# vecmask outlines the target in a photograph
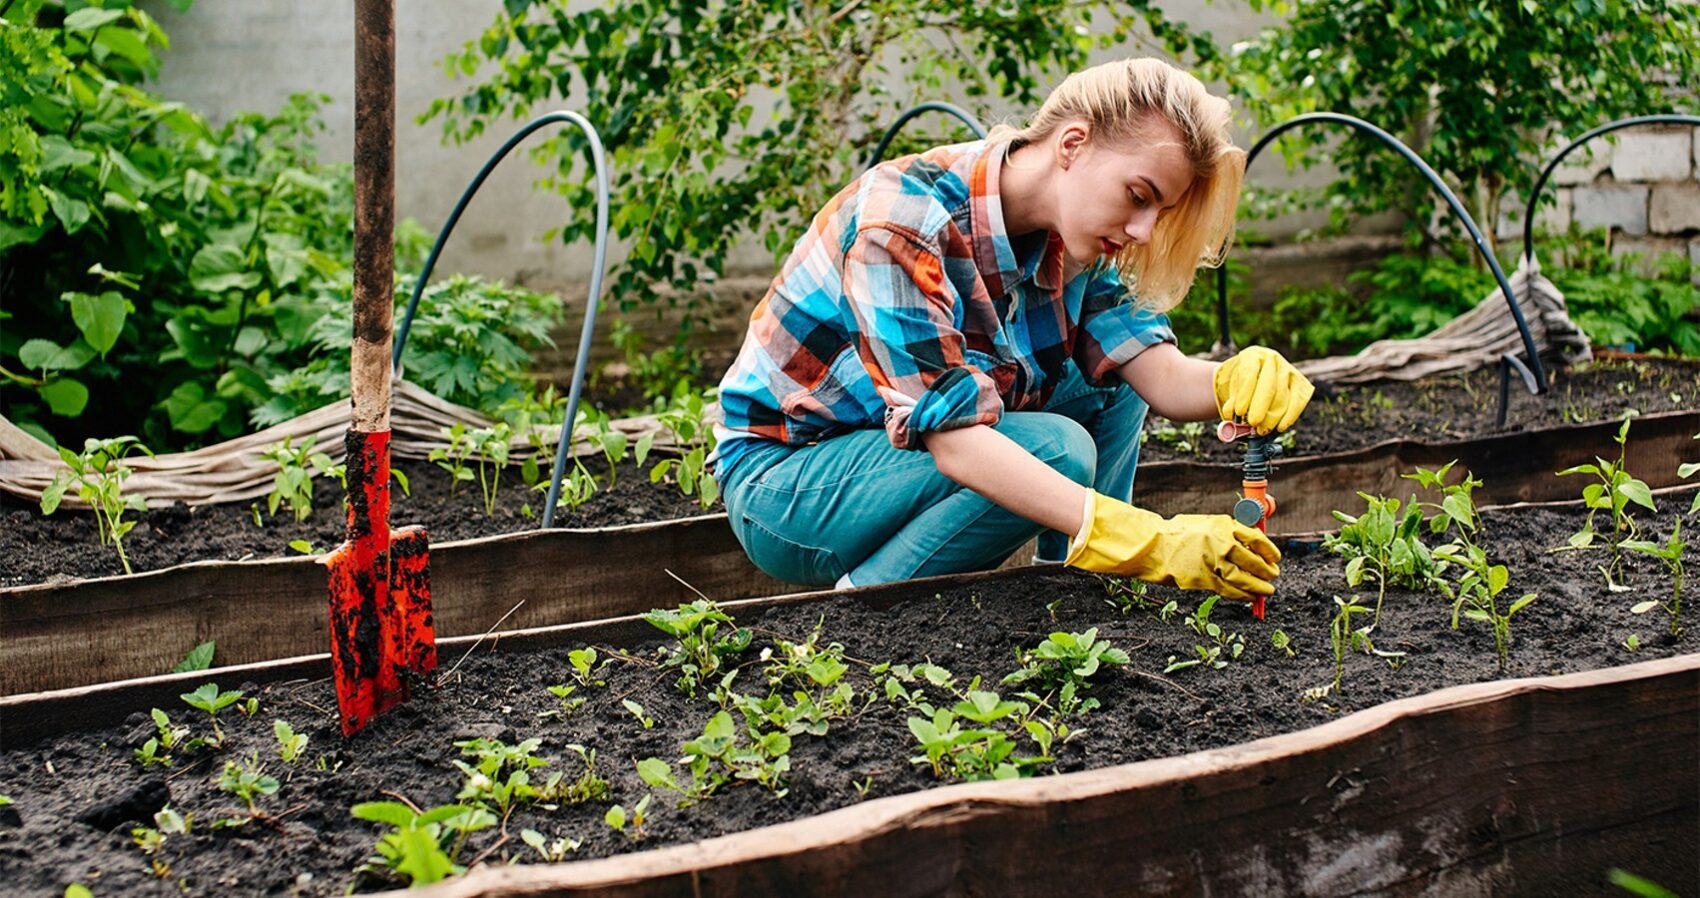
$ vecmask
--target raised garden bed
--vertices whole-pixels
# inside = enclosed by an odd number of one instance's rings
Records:
[[[210,638],[218,644],[217,663],[227,665],[313,653],[326,646],[323,569],[300,557],[235,563],[197,563],[147,574],[0,590],[0,694],[17,694],[155,674],[170,669],[191,647]],[[632,613],[689,595],[684,583],[728,599],[786,591],[749,562],[720,514],[674,521],[590,530],[533,531],[445,545],[433,531],[433,570],[440,636],[481,633],[508,613],[507,627],[543,626]],[[1449,442],[1395,441],[1345,453],[1284,459],[1277,467],[1271,490],[1280,504],[1270,530],[1284,534],[1314,533],[1335,526],[1330,510],[1354,504],[1358,491],[1401,495],[1410,483],[1399,478],[1417,465],[1436,467],[1455,459],[1487,482],[1476,497],[1483,506],[1576,498],[1582,484],[1552,472],[1614,454],[1618,424],[1607,422]],[[1226,510],[1241,484],[1237,465],[1159,460],[1142,465],[1135,500],[1166,514]],[[1696,458],[1700,411],[1661,412],[1638,419],[1630,435],[1627,467],[1656,489],[1680,485],[1676,462]],[[650,488],[647,479],[629,472],[620,477],[620,488]],[[95,554],[92,536],[76,550]]]
[[[1670,578],[1651,558],[1629,556],[1618,594],[1594,570],[1603,553],[1548,553],[1582,525],[1577,509],[1489,511],[1482,545],[1510,570],[1509,595],[1539,594],[1516,618],[1505,672],[1485,625],[1450,628],[1450,604],[1434,595],[1390,590],[1374,642],[1397,661],[1348,650],[1341,690],[1307,703],[1301,695],[1334,679],[1329,633],[1337,596],[1348,596],[1342,560],[1308,544],[1287,544],[1279,595],[1262,623],[1239,606],[1216,609],[1214,621],[1243,636],[1244,654],[1221,669],[1163,670],[1200,640],[1181,620],[1200,596],[1153,588],[1145,599],[1182,605],[1167,623],[1150,609],[1117,610],[1099,579],[1062,570],[1027,570],[729,604],[726,609],[755,635],[733,689],[766,695],[758,652],[821,627],[820,644],[842,642],[857,711],[820,736],[794,735],[784,798],[752,783],[731,784],[689,808],[639,781],[633,759],[673,760],[716,710],[706,688],[690,699],[652,659],[669,640],[637,618],[549,629],[480,646],[440,690],[427,690],[346,744],[338,737],[323,657],[218,673],[221,684],[260,698],[255,718],[221,712],[229,743],[222,752],[180,752],[175,768],[140,770],[131,753],[156,730],[144,712],[155,705],[203,733],[206,721],[173,697],[209,678],[192,674],[4,701],[4,781],[19,822],[0,831],[0,871],[20,894],[56,894],[77,880],[104,894],[339,893],[382,885],[350,872],[369,855],[381,827],[349,817],[349,806],[397,792],[424,806],[451,803],[462,783],[454,740],[542,738],[538,753],[572,778],[582,767],[567,743],[595,747],[614,800],[628,807],[655,790],[642,842],[607,827],[604,802],[515,810],[500,848],[495,828],[474,834],[459,859],[539,861],[516,837],[524,827],[583,841],[572,857],[609,859],[557,868],[480,871],[440,893],[514,895],[601,889],[620,894],[1055,892],[1059,881],[1085,891],[1186,894],[1204,891],[1334,894],[1374,890],[1566,894],[1600,890],[1607,867],[1623,867],[1684,894],[1700,886],[1693,835],[1700,820],[1700,664],[1692,639],[1665,637],[1663,615],[1632,616],[1630,605],[1669,594]],[[1105,665],[1086,693],[1102,707],[1066,721],[1077,731],[1029,781],[969,785],[916,794],[936,784],[905,721],[916,713],[888,701],[866,664],[929,662],[1009,696],[1024,687],[997,685],[1047,633],[1091,628],[1131,655],[1130,665]],[[259,806],[281,820],[212,832],[209,825],[241,804],[214,786],[224,762],[254,753],[283,784]],[[572,714],[545,687],[569,681],[568,651],[588,645],[636,659],[604,668]],[[192,834],[169,836],[150,860],[129,835],[169,793],[174,807],[197,814]],[[310,736],[304,761],[278,761],[274,717]],[[1661,496],[1659,517],[1644,515],[1649,538],[1661,539],[1691,493]],[[696,845],[695,841],[790,821],[786,826]],[[1293,658],[1270,643],[1276,629],[1289,636]],[[152,858],[171,868],[162,880],[147,870]],[[621,704],[637,701],[652,729]],[[444,648],[445,667],[465,650]]]
[[[1518,381],[1513,384],[1506,428],[1497,427],[1499,369],[1491,368],[1459,375],[1408,382],[1385,382],[1320,389],[1293,433],[1289,456],[1339,454],[1391,441],[1458,442],[1569,425],[1616,420],[1630,409],[1643,415],[1700,408],[1700,359],[1609,358],[1554,371],[1554,383],[1545,394],[1530,396]],[[1147,422],[1141,462],[1162,460],[1232,462],[1238,459],[1238,449],[1220,443],[1202,428],[1191,429],[1154,416]]]

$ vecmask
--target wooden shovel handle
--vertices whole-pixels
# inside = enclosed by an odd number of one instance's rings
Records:
[[[393,289],[395,57],[394,46],[394,0],[360,0],[356,3],[355,122],[354,180],[355,184],[353,298],[353,340],[351,364],[352,430],[363,433],[389,430]]]

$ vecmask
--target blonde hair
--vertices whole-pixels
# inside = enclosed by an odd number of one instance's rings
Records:
[[[1015,141],[1019,145],[1044,141],[1069,121],[1086,121],[1091,139],[1112,147],[1125,147],[1155,138],[1157,120],[1171,124],[1181,137],[1180,145],[1194,170],[1194,179],[1183,200],[1159,219],[1146,245],[1126,244],[1113,260],[1140,307],[1163,312],[1180,302],[1190,289],[1198,268],[1221,266],[1231,241],[1246,160],[1245,152],[1233,144],[1229,131],[1233,111],[1226,99],[1210,95],[1198,78],[1158,59],[1136,58],[1103,64],[1072,74],[1051,92],[1038,112],[1024,129],[999,124],[988,136],[988,142]]]

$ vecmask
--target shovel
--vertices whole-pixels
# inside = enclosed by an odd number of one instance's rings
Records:
[[[392,533],[389,528],[391,349],[394,201],[394,0],[358,0],[356,7],[356,70],[354,330],[351,364],[351,427],[345,438],[348,521],[345,541],[322,559],[329,570],[329,623],[334,677],[343,734],[351,737],[374,717],[408,698],[410,675],[424,676],[437,664],[429,585],[428,535],[423,527],[406,527]]]

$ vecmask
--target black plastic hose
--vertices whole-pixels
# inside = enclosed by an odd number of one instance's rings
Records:
[[[927,111],[943,112],[956,118],[969,128],[979,138],[986,138],[987,131],[972,114],[952,104],[934,101],[927,101],[919,104],[904,112],[887,130],[869,157],[866,168],[870,169],[881,161],[890,144],[902,127],[910,120]]]
[[[468,204],[490,174],[515,146],[541,127],[556,123],[571,123],[583,130],[591,150],[597,183],[597,211],[594,257],[583,328],[574,367],[564,419],[553,466],[551,483],[541,521],[541,528],[551,527],[563,477],[593,335],[598,302],[605,268],[610,190],[604,151],[598,132],[589,121],[577,113],[563,110],[546,114],[531,121],[512,136],[492,155],[463,192],[438,235],[411,295],[392,350],[392,364],[399,379],[402,369],[401,363],[408,334],[422,294],[444,245]]]

